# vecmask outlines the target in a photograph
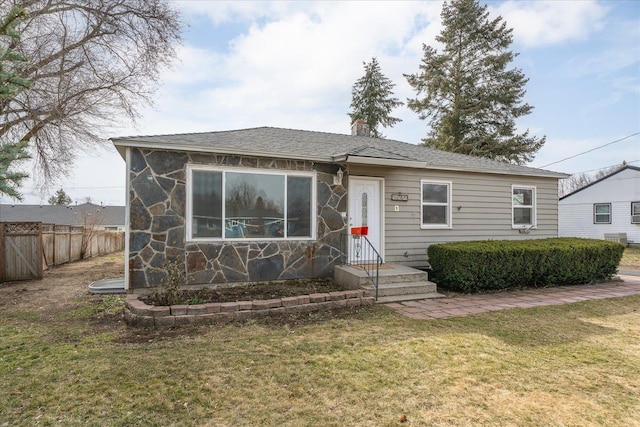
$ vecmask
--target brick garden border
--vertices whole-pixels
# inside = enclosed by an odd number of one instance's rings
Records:
[[[129,326],[155,328],[182,326],[214,324],[225,324],[235,321],[243,321],[284,314],[292,314],[332,310],[341,308],[367,306],[375,304],[375,299],[365,290],[347,290],[327,293],[318,293],[277,299],[184,305],[156,306],[148,305],[139,299],[140,295],[133,293],[127,295],[125,301],[125,321]]]

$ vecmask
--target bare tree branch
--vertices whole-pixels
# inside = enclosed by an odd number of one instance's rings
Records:
[[[175,45],[180,41],[180,22],[178,13],[164,0],[0,0],[0,14],[17,5],[27,10],[28,16],[19,27],[22,37],[14,49],[28,59],[19,71],[21,75],[32,83],[31,89],[23,92],[13,99],[0,101],[0,144],[10,141],[28,141],[40,172],[47,181],[64,175],[78,150],[84,150],[106,141],[104,128],[122,120],[135,120],[139,106],[151,104],[154,91],[157,87],[161,70],[175,58]]]

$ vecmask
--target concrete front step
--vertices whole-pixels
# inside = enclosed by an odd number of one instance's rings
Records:
[[[396,264],[384,264],[379,271],[378,302],[386,302],[403,301],[432,298],[439,298],[444,296],[437,292],[436,284],[428,281],[428,277],[426,272],[414,268]],[[373,297],[375,294],[375,288],[363,269],[346,265],[336,266],[334,273],[334,281],[352,289],[365,288]]]
[[[442,298],[446,297],[446,296],[437,292],[431,293],[412,294],[400,295],[395,295],[389,296],[379,297],[376,303],[382,304],[386,303],[407,301],[429,299]]]
[[[419,282],[382,283],[379,283],[378,290],[378,297],[385,296],[391,296],[415,294],[427,294],[437,292],[437,287],[434,283],[426,281],[421,281]],[[370,284],[363,286],[363,288],[369,290],[372,294],[375,294],[375,287]]]
[[[393,264],[383,264],[379,271],[379,284],[388,283],[402,283],[411,282],[428,281],[428,276],[426,272],[413,268],[401,265]],[[334,278],[338,283],[345,284],[352,288],[356,288],[364,286],[371,283],[365,271],[361,268],[345,265],[335,266],[334,274]],[[375,266],[373,271],[375,274]]]

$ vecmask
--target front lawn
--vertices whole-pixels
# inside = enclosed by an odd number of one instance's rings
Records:
[[[401,316],[381,305],[350,312],[340,317],[311,314],[300,323],[277,322],[153,331],[126,328],[118,312],[123,303],[119,297],[82,295],[65,302],[65,311],[44,310],[37,304],[38,289],[45,293],[46,282],[24,283],[0,296],[0,426],[64,425],[267,426],[522,425],[591,425],[622,426],[637,425],[640,415],[640,296],[528,309],[516,309],[445,320],[416,321]],[[23,298],[26,293],[35,300],[26,305],[7,300]]]
[[[640,270],[640,248],[633,248],[627,247],[624,252],[622,259],[619,265],[619,268],[624,269],[631,269]]]

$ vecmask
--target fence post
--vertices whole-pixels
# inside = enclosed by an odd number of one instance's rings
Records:
[[[56,264],[56,229],[57,225],[55,224],[54,223],[52,228],[53,230],[53,236],[52,240],[53,244],[53,253],[51,266],[55,266]]]

